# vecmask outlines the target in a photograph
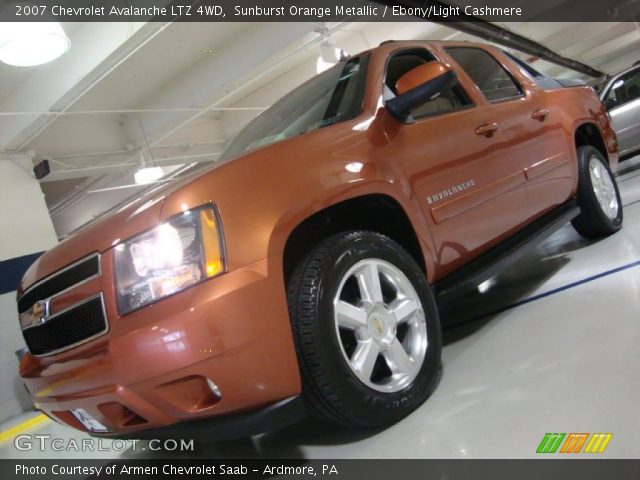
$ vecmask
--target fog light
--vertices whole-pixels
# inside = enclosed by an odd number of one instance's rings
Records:
[[[209,388],[217,397],[221,398],[221,392],[218,386],[211,380],[207,378],[206,381]]]
[[[196,412],[208,409],[217,404],[221,400],[220,391],[217,385],[202,375],[189,375],[189,376],[176,379],[156,387],[160,396],[165,400],[181,410],[185,412]]]

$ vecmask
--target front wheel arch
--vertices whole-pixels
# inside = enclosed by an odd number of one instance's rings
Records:
[[[385,194],[367,194],[347,199],[317,211],[300,222],[289,234],[286,241],[283,254],[283,266],[285,282],[289,279],[297,264],[323,239],[340,232],[352,230],[365,230],[377,232],[392,239],[402,246],[413,258],[426,275],[430,270],[430,258],[421,242],[412,222],[405,208],[392,196]]]

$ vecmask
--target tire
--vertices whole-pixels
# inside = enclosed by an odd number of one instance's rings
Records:
[[[618,187],[616,181],[606,160],[601,152],[592,146],[580,146],[578,150],[578,169],[579,173],[577,198],[582,212],[572,220],[572,224],[579,234],[585,238],[592,239],[600,238],[613,234],[622,227],[623,217],[622,204]]]
[[[288,283],[287,294],[293,333],[302,380],[302,395],[309,412],[326,422],[353,427],[380,427],[393,424],[410,413],[427,399],[438,381],[441,363],[441,329],[434,296],[423,272],[411,256],[397,243],[383,235],[366,231],[353,231],[336,234],[322,241],[297,266]],[[375,277],[379,280],[380,288],[375,287]],[[374,357],[377,347],[381,352]]]

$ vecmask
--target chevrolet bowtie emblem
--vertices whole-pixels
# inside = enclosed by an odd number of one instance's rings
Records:
[[[377,318],[374,318],[373,323],[374,321],[374,326],[376,330],[379,334],[382,334],[384,329],[382,322]]]
[[[28,313],[30,316],[30,326],[36,326],[44,323],[49,315],[49,300],[40,300],[33,305],[31,309]]]

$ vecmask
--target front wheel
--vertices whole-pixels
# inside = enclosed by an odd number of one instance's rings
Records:
[[[372,427],[389,425],[401,419],[424,402],[434,388],[440,368],[441,336],[439,320],[434,297],[423,272],[411,256],[399,244],[384,236],[373,232],[356,231],[337,234],[324,240],[296,267],[288,286],[289,308],[303,386],[303,397],[310,411],[323,420],[344,425]]]
[[[572,222],[573,226],[583,237],[591,239],[610,235],[621,229],[623,218],[622,205],[618,186],[606,160],[599,150],[591,146],[583,146],[578,148],[578,167],[579,171],[578,200],[582,212]]]

